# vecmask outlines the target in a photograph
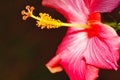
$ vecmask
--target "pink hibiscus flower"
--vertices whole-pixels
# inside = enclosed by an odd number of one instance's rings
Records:
[[[70,78],[70,80],[96,80],[96,79],[98,76],[99,68],[106,69],[113,69],[117,70],[118,68],[117,60],[118,61],[119,60],[120,44],[120,38],[114,30],[114,29],[109,26],[102,23],[101,22],[101,18],[100,13],[106,12],[110,12],[120,4],[120,0],[115,0],[117,1],[111,0],[43,0],[42,3],[43,5],[48,6],[54,8],[61,13],[66,17],[69,23],[85,24],[89,25],[90,28],[74,28],[72,27],[68,28],[66,35],[59,46],[58,47],[56,54],[56,56],[47,63],[46,66],[52,73],[58,72],[63,70],[64,69]]]

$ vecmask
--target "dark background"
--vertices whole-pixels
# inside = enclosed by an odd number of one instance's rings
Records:
[[[3,0],[1,1],[0,2],[0,80],[69,80],[65,72],[55,73],[57,74],[51,74],[44,65],[55,55],[55,52],[59,43],[60,43],[62,39],[65,34],[67,28],[52,29],[50,30],[44,29],[42,30],[35,25],[36,24],[35,20],[34,20],[30,18],[26,21],[24,21],[22,20],[21,11],[22,10],[26,7],[25,6],[29,4],[35,6],[36,10],[35,8],[34,14],[38,16],[39,12],[44,12],[48,13],[52,16],[57,19],[59,19],[64,22],[66,22],[66,19],[60,14],[54,10],[46,7],[43,7],[41,4],[41,0]],[[98,80],[120,80],[120,70],[116,71],[101,70],[100,73],[100,78],[99,76]],[[118,21],[120,21],[120,15],[118,15],[118,10],[120,10],[120,8],[118,8],[111,13],[110,14]],[[105,21],[113,21],[111,17],[108,16],[108,14],[102,14],[104,22]]]

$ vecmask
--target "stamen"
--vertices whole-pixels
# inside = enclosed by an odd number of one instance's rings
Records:
[[[24,10],[21,11],[21,13],[23,16],[23,20],[25,20],[29,17],[31,17],[37,20],[36,22],[38,23],[36,25],[39,27],[41,27],[41,29],[45,28],[49,29],[54,28],[58,28],[63,26],[67,27],[71,27],[82,28],[90,28],[89,25],[83,24],[74,24],[68,23],[64,23],[57,19],[52,18],[49,14],[44,13],[40,13],[39,16],[34,16],[33,13],[34,8],[35,9],[32,5],[31,8],[28,4],[26,7],[27,12]]]

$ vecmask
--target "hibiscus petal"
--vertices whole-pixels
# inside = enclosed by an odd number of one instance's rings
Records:
[[[100,68],[111,69],[115,69],[116,71],[118,67],[117,62],[119,58],[120,42],[120,38],[114,30],[115,29],[113,29],[109,26],[105,25],[101,23],[95,23],[91,25],[94,29],[94,32],[99,34],[96,34],[96,36],[94,35],[95,36],[91,36],[91,38],[89,38],[88,44],[86,50],[86,52],[84,54],[86,61],[87,64],[90,64],[96,66]],[[90,32],[87,34],[91,34]]]
[[[87,35],[85,31],[83,30],[79,30],[75,32],[71,32],[67,33],[62,42],[59,46],[57,51],[57,55],[60,54],[61,54],[61,61],[60,63],[64,68],[66,72],[70,78],[70,80],[85,80],[86,68],[86,64],[85,60],[84,60],[82,55],[86,47],[87,43],[86,43],[88,39],[87,40]]]
[[[59,64],[60,60],[61,60],[59,55],[57,55],[49,61],[46,65],[46,66],[53,67],[59,66]]]
[[[42,4],[48,6],[49,6],[54,8],[65,16],[68,20],[68,21],[72,20],[70,21],[78,21],[79,19],[79,22],[85,22],[87,19],[87,15],[94,12],[110,12],[115,8],[118,6],[120,6],[120,0],[115,0],[117,1],[111,0],[43,0]]]
[[[96,74],[92,74],[92,72],[88,70],[89,71],[85,71],[87,70],[87,65],[92,65],[94,68],[94,66],[98,68],[111,69],[115,69],[115,71],[118,67],[117,62],[119,58],[120,40],[120,38],[114,30],[109,26],[103,24],[99,22],[95,22],[97,23],[91,24],[92,30],[92,32],[90,29],[82,30],[75,30],[77,31],[67,33],[62,42],[59,46],[57,51],[57,55],[60,54],[61,54],[61,61],[60,63],[64,68],[66,72],[69,76],[71,80],[85,80],[83,79],[91,77],[89,76],[90,74],[94,76],[91,78],[96,78],[97,76],[97,72],[96,70]],[[88,35],[91,34],[90,36]],[[87,75],[85,74],[88,73]],[[90,70],[92,70],[91,68]]]
[[[68,21],[72,21],[76,22],[77,21],[78,22],[79,20],[79,23],[85,23],[87,19],[87,15],[89,14],[89,10],[86,8],[83,0],[43,0],[42,4],[46,6],[49,6],[56,9],[57,11],[61,13],[66,17]]]
[[[86,80],[96,80],[98,77],[99,68],[96,67],[88,64],[87,67]]]
[[[95,71],[97,69],[93,66],[88,68],[88,64],[87,64],[83,54],[86,52],[86,48],[88,43],[89,38],[88,40],[88,34],[87,36],[86,30],[78,30],[76,31],[67,33],[62,42],[59,46],[57,51],[57,55],[61,54],[59,55],[61,55],[61,60],[60,64],[64,67],[64,69],[70,78],[70,80],[93,80],[97,78],[98,76],[98,71],[99,70]]]
[[[110,12],[115,8],[118,6],[120,6],[120,0],[84,0],[87,6],[91,12]]]
[[[103,12],[110,12],[115,8],[118,6],[120,6],[120,0],[114,0],[116,1],[112,0],[99,0],[100,2],[101,3],[96,3],[97,6],[94,8],[94,11]]]

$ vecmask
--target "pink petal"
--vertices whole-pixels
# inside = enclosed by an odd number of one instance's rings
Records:
[[[86,76],[86,80],[96,80],[98,77],[99,68],[97,68],[94,66],[88,64],[87,67]]]
[[[99,12],[110,12],[118,6],[120,6],[120,0],[96,0],[96,2],[95,6],[93,10]]]
[[[89,14],[89,10],[85,7],[85,4],[83,0],[43,0],[42,4],[48,6],[49,6],[56,9],[57,11],[61,13],[66,17],[68,21],[77,22],[79,21],[79,23],[85,23],[87,19],[87,15]]]
[[[70,62],[68,63],[72,65],[73,63],[75,64],[74,60],[80,59],[80,60],[84,57],[85,57],[86,63],[89,64],[96,66],[100,68],[111,69],[115,69],[115,71],[118,67],[117,62],[119,58],[120,41],[120,38],[114,30],[115,29],[113,29],[109,26],[105,25],[101,23],[95,23],[97,24],[93,24],[92,27],[94,27],[93,29],[89,30],[78,30],[71,32],[73,31],[69,31],[66,35],[59,47],[58,46],[57,54],[63,54],[62,58],[64,58],[62,59],[66,61],[64,62]]]
[[[118,6],[120,6],[120,0],[84,0],[86,4],[86,5],[89,9],[91,12],[110,12],[115,8]]]
[[[48,6],[54,8],[59,12],[63,14],[67,19],[69,22],[74,23],[78,23],[82,24],[81,23],[85,24],[87,21],[89,17],[89,14],[96,12],[110,12],[115,8],[118,6],[120,6],[120,0],[115,0],[117,1],[111,0],[73,0],[75,1],[71,0],[43,0],[42,3],[43,5]]]
[[[76,29],[78,30],[71,32],[73,31],[68,31],[65,37],[62,42],[58,48],[57,53],[57,55],[61,55],[61,60],[60,64],[61,64],[66,72],[70,78],[70,80],[95,80],[98,76],[98,70],[97,68],[93,66],[89,67],[91,65],[86,64],[86,61],[83,54],[85,53],[87,45],[88,40],[89,42],[88,33],[87,35],[86,30],[80,29],[82,30]]]
[[[84,60],[82,55],[87,44],[86,42],[87,42],[86,32],[83,31],[85,30],[79,30],[75,32],[68,32],[62,42],[58,48],[57,53],[57,54],[61,54],[61,61],[60,63],[63,67],[70,78],[70,80],[85,80],[86,76],[85,78],[86,71],[86,67],[87,68],[85,60]]]
[[[113,69],[117,70],[118,67],[117,62],[119,58],[120,42],[120,38],[114,30],[109,26],[105,25],[101,23],[95,23],[91,25],[93,27],[93,31],[94,33],[91,32],[91,31],[87,33],[90,34],[92,33],[94,35],[90,35],[87,46],[85,53],[84,51],[84,56],[86,60],[86,63],[89,64],[96,66],[96,67],[108,69]]]
[[[115,69],[115,71],[118,67],[117,62],[119,58],[120,42],[120,38],[114,30],[109,26],[103,24],[99,22],[97,22],[93,24],[90,26],[94,28],[90,29],[76,29],[78,30],[68,29],[71,31],[68,31],[62,42],[59,46],[57,51],[57,55],[60,54],[61,56],[61,60],[60,64],[62,65],[66,72],[69,76],[71,80],[83,80],[90,77],[89,74],[94,75],[93,76],[91,80],[95,80],[93,78],[96,78],[98,72],[96,71],[95,75],[94,72],[89,72],[87,68],[88,65],[90,65],[94,67],[108,69]],[[86,74],[87,72],[88,74]],[[94,74],[91,74],[92,73]]]
[[[46,66],[53,67],[59,66],[61,64],[59,64],[61,59],[59,55],[57,55],[49,61],[46,65]]]
[[[79,23],[85,23],[88,17],[88,14],[95,12],[110,12],[115,8],[118,6],[120,6],[120,0],[114,0],[116,1],[112,0],[43,0],[42,3],[44,5],[49,6],[56,9],[57,11],[61,13],[66,17],[69,22],[78,22],[79,20]]]

